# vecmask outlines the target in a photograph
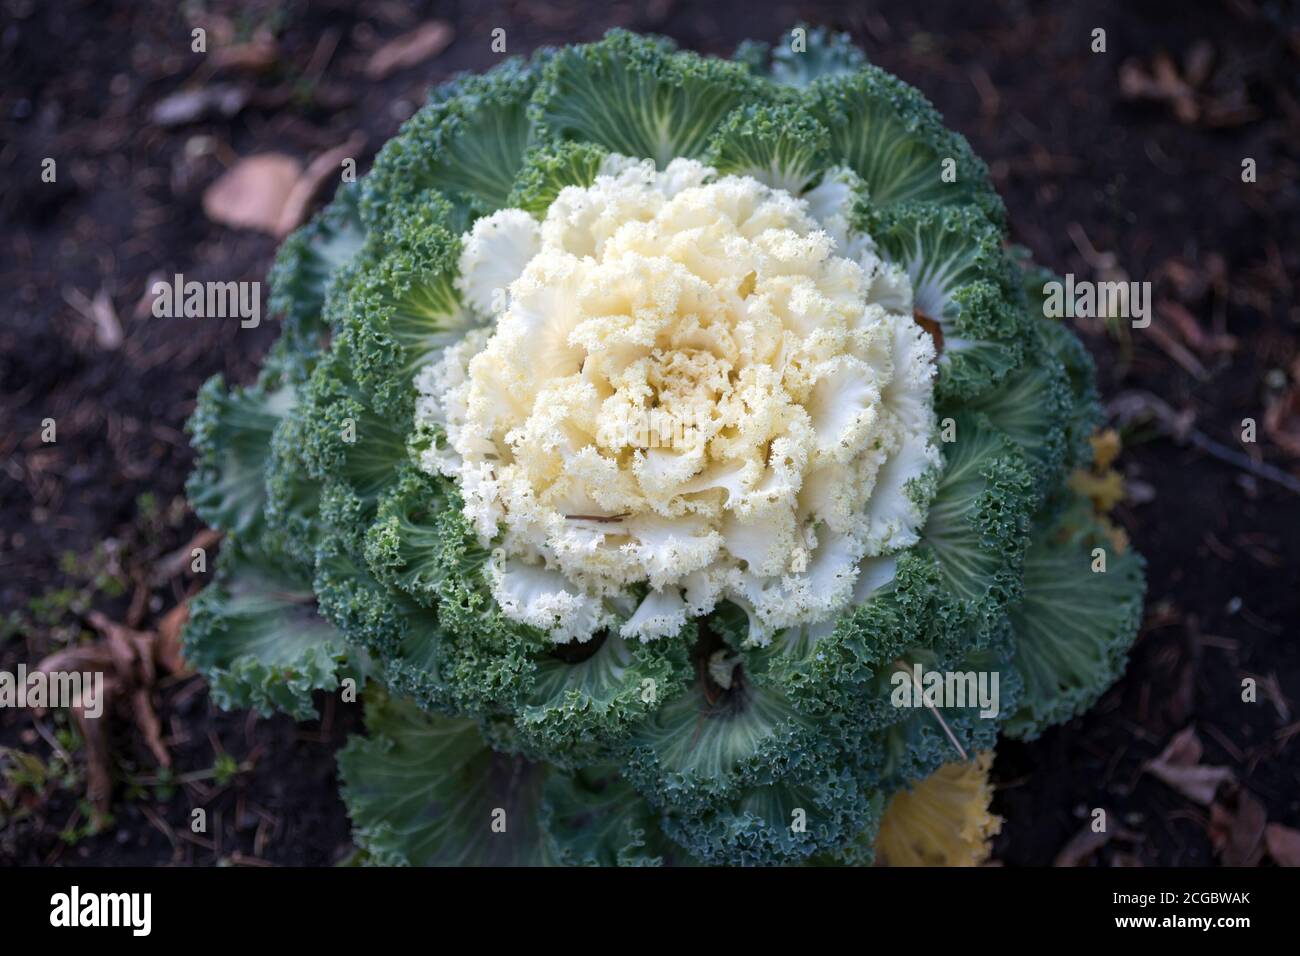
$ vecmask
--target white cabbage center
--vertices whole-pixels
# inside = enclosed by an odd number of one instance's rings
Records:
[[[670,635],[726,598],[749,613],[751,643],[764,643],[783,627],[826,622],[881,580],[881,556],[913,544],[926,509],[922,476],[938,464],[932,433],[933,343],[912,318],[911,290],[905,272],[881,263],[869,238],[848,232],[845,204],[852,197],[832,178],[804,198],[683,159],[656,173],[653,163],[613,157],[593,186],[564,188],[540,224],[522,210],[504,210],[478,221],[465,239],[458,284],[468,305],[497,321],[451,347],[419,376],[419,419],[444,435],[422,458],[422,467],[455,479],[476,533],[495,548],[491,571],[495,598],[507,616],[546,630],[555,641],[586,640],[606,626],[641,640]]]

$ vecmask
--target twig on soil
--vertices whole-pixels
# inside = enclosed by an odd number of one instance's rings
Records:
[[[323,32],[303,74],[303,82],[311,84],[316,83],[324,73],[337,48],[341,35],[340,31],[336,28],[330,28]]]
[[[67,767],[74,767],[73,758],[44,725],[43,721],[32,714],[32,723],[36,731],[59,757]]]
[[[136,775],[129,778],[132,784],[140,786],[157,786],[166,783],[170,785],[185,785],[215,779],[218,775],[218,771],[212,768],[187,772],[167,778],[154,774]],[[255,768],[251,760],[246,760],[236,765],[236,774],[250,773]]]
[[[1173,338],[1171,334],[1158,324],[1154,323],[1149,326],[1147,331],[1154,343],[1181,367],[1199,381],[1207,380],[1209,374],[1204,366],[1189,349]]]
[[[270,861],[247,855],[239,851],[235,851],[230,855],[229,860],[232,864],[262,867],[275,867],[276,864]]]
[[[210,852],[216,853],[216,844],[211,840],[200,837],[182,828],[181,830],[177,831],[177,836],[185,841]]]
[[[143,814],[149,819],[150,823],[166,837],[173,847],[177,846],[177,836],[175,831],[166,820],[152,807],[142,802],[139,806]]]
[[[1148,392],[1128,391],[1117,395],[1107,406],[1108,412],[1122,424],[1140,420],[1152,421],[1166,435],[1180,444],[1190,444],[1209,455],[1260,478],[1279,485],[1295,494],[1300,495],[1300,479],[1271,464],[1256,461],[1245,454],[1216,441],[1191,425],[1189,417],[1178,413],[1160,398]]]
[[[200,531],[184,546],[155,561],[149,583],[156,587],[182,574],[192,561],[194,549],[211,550],[222,538],[222,533],[206,528]]]

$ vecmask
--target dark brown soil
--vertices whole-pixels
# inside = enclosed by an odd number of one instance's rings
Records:
[[[490,31],[504,26],[511,52],[595,38],[612,24],[668,34],[689,48],[728,54],[743,37],[771,39],[801,18],[849,29],[871,59],[922,89],[989,163],[1011,213],[1013,237],[1058,272],[1097,278],[1107,253],[1132,280],[1150,280],[1167,306],[1147,329],[1116,336],[1087,321],[1078,326],[1098,362],[1103,393],[1153,392],[1209,440],[1300,476],[1300,401],[1264,425],[1300,379],[1297,158],[1300,154],[1300,29],[1287,3],[1248,0],[1220,3],[871,3],[496,3],[214,2],[203,5],[246,35],[263,23],[276,33],[278,52],[264,71],[213,70],[212,55],[192,53],[184,5],[154,0],[0,0],[0,459],[0,613],[13,614],[0,642],[0,668],[37,660],[84,629],[91,607],[148,630],[196,584],[181,575],[157,585],[131,580],[200,530],[180,501],[192,457],[182,430],[198,386],[215,371],[248,382],[276,332],[272,320],[246,331],[235,322],[155,319],[140,304],[154,278],[182,271],[187,279],[262,280],[276,244],[268,237],[211,224],[199,204],[203,190],[237,157],[273,149],[307,159],[364,131],[365,164],[435,83],[458,71],[491,65]],[[1048,864],[1101,806],[1127,830],[1091,860],[1155,866],[1255,861],[1259,851],[1214,844],[1210,812],[1140,770],[1180,729],[1195,726],[1208,764],[1231,767],[1240,788],[1220,798],[1228,817],[1259,801],[1269,821],[1297,828],[1300,814],[1300,494],[1150,428],[1131,434],[1121,462],[1132,492],[1117,516],[1150,563],[1147,620],[1124,679],[1092,712],[1030,744],[1003,743],[995,765],[996,809],[1007,818],[994,855],[1009,864]],[[333,864],[350,853],[349,824],[337,795],[333,751],[359,723],[358,705],[322,700],[326,720],[304,724],[215,711],[199,679],[164,681],[154,696],[177,775],[204,774],[223,751],[249,767],[220,789],[209,776],[158,794],[155,761],[133,723],[114,725],[114,822],[100,834],[64,842],[59,833],[85,823],[80,786],[57,787],[0,823],[0,862]],[[363,70],[371,50],[433,15],[451,21],[456,39],[434,59],[373,82]],[[245,88],[249,101],[237,116],[164,129],[151,121],[153,107],[173,91],[223,82]],[[1122,64],[1146,70],[1163,50],[1187,87],[1165,81],[1166,99],[1136,102],[1124,96]],[[51,750],[28,711],[0,711],[0,744],[48,757]],[[122,322],[123,344],[104,349],[85,304],[103,290]],[[200,794],[211,815],[206,839],[189,838],[189,810]],[[1259,443],[1241,444],[1242,418],[1259,422]],[[1242,703],[1242,678],[1259,680],[1259,702]],[[43,158],[57,159],[57,183],[40,182]],[[40,441],[44,418],[57,420],[58,443]],[[1197,331],[1236,337],[1231,348],[1196,338]],[[1242,183],[1242,160],[1255,159],[1259,181]],[[1106,29],[1107,52],[1090,51],[1096,27]]]

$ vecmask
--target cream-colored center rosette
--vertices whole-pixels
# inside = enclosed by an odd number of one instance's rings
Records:
[[[749,177],[723,176],[693,160],[675,160],[659,173],[651,162],[612,157],[591,187],[565,187],[540,223],[521,210],[505,209],[478,221],[465,238],[458,283],[468,306],[497,320],[450,349],[418,377],[420,419],[444,434],[421,465],[456,480],[476,533],[493,548],[493,592],[505,615],[547,631],[557,642],[584,641],[608,626],[644,640],[675,634],[686,621],[729,599],[750,615],[749,643],[764,644],[783,627],[824,624],[893,573],[887,554],[914,544],[927,507],[922,477],[941,461],[932,441],[934,346],[914,320],[907,273],[881,262],[870,238],[847,230],[849,192],[833,174],[804,201]]]

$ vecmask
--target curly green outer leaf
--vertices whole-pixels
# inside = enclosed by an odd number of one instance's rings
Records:
[[[284,710],[300,720],[315,716],[312,691],[337,689],[348,651],[341,635],[317,613],[311,581],[289,563],[241,546],[237,541],[227,541],[219,557],[216,578],[193,602],[183,636],[185,657],[207,677],[214,700],[224,709],[252,708],[265,715]]]
[[[498,753],[486,747],[475,721],[431,716],[408,701],[367,692],[368,738],[353,738],[338,756],[344,799],[353,820],[355,841],[377,862],[390,865],[443,866],[544,865],[555,862],[538,820],[547,769],[519,758]]]
[[[1025,680],[1025,701],[1003,728],[1011,736],[1033,740],[1048,726],[1068,720],[1092,706],[1103,692],[1121,676],[1142,617],[1142,601],[1145,588],[1144,559],[1130,549],[1120,552],[1101,533],[1081,507],[1054,525],[1037,532],[1025,558],[1023,600],[1009,614],[1015,641],[1014,666]]]
[[[674,53],[669,42],[614,30],[598,43],[562,49],[550,60],[532,106],[532,119],[544,135],[557,139],[592,142],[622,155],[652,158],[662,168],[675,157],[701,157],[714,130],[733,109],[756,98],[760,88],[755,78],[739,65],[686,52]]]
[[[252,536],[264,528],[263,517],[265,472],[270,454],[271,438],[276,428],[297,402],[294,388],[272,382],[227,391],[219,374],[205,383],[199,394],[196,409],[186,425],[199,459],[187,482],[187,494],[196,512],[207,523],[225,532]]]

